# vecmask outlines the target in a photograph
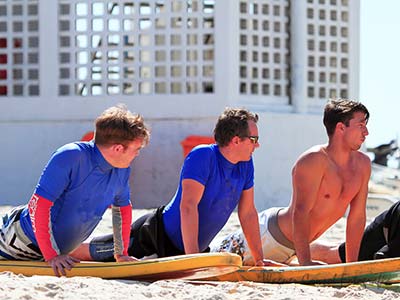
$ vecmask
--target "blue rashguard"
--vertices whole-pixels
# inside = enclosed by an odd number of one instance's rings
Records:
[[[173,198],[165,208],[163,212],[163,221],[166,234],[172,242],[174,246],[183,251],[184,249],[181,232],[180,206],[182,191],[182,180],[187,179],[193,179],[205,186],[204,192],[198,206],[199,220],[199,231],[198,235],[199,249],[201,252],[205,250],[213,239],[226,223],[239,201],[243,190],[251,189],[254,184],[254,170],[252,158],[248,161],[232,164],[221,154],[217,145],[202,145],[195,148],[188,155],[182,167],[179,186],[176,193]]]
[[[54,153],[43,171],[38,184],[34,193],[53,202],[50,212],[50,226],[51,235],[61,254],[67,254],[88,238],[102,218],[103,214],[110,205],[122,207],[130,204],[130,197],[129,180],[130,168],[114,168],[104,158],[96,145],[92,142],[77,142],[68,144],[60,148]],[[28,207],[21,212],[21,226],[24,232],[34,244],[38,246],[32,227]]]

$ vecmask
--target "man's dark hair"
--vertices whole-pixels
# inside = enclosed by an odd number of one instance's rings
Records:
[[[361,112],[365,114],[365,120],[368,122],[370,116],[368,111],[366,107],[362,103],[350,100],[344,99],[333,99],[329,100],[325,107],[324,112],[323,122],[327,132],[328,136],[332,136],[335,130],[336,124],[340,122],[348,126],[350,121],[353,117],[354,113]]]
[[[245,109],[239,108],[226,108],[223,112],[218,119],[217,123],[214,130],[214,136],[215,140],[220,147],[227,146],[233,137],[237,136],[241,138],[249,137],[249,130],[248,121],[254,121],[256,124],[258,120],[258,114],[252,113]]]

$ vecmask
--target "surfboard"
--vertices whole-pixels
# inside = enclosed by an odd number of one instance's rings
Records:
[[[218,276],[214,276],[207,279],[217,281],[251,281],[265,283],[292,283],[315,284],[353,283],[370,282],[395,283],[400,282],[400,258],[391,258],[378,260],[337,264],[313,266],[283,267],[243,267],[235,272]]]
[[[127,279],[153,281],[163,279],[200,279],[212,276],[217,276],[235,271],[243,264],[239,255],[227,253],[205,253],[203,254],[196,254],[175,256],[155,259],[143,260],[135,262],[81,262],[76,264],[71,270],[66,272],[66,277],[81,276],[85,276],[98,277],[106,279]],[[0,260],[0,272],[7,271],[27,276],[40,275],[54,276],[52,268],[45,262]]]

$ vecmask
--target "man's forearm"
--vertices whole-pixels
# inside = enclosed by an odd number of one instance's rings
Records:
[[[115,255],[126,256],[128,255],[128,250],[130,238],[130,234],[132,218],[132,208],[131,204],[126,206],[120,207],[113,206],[112,211],[113,234],[114,240],[114,251]]]
[[[363,225],[358,224],[358,226],[346,228],[346,262],[351,262],[358,261],[359,252],[361,243],[362,235],[363,235],[364,227]]]
[[[263,256],[262,245],[260,235],[259,223],[258,219],[258,215],[256,210],[248,215],[240,218],[242,229],[247,242],[255,264],[258,262],[263,260]]]
[[[186,209],[181,211],[181,225],[182,239],[185,253],[188,254],[195,253],[199,253],[198,236],[198,214],[197,209]]]
[[[310,244],[305,240],[303,241],[294,242],[295,252],[298,258],[299,264],[302,265],[308,265],[311,261]]]
[[[301,221],[293,221],[293,242],[298,260],[301,266],[302,265],[308,265],[311,261],[310,244],[308,240],[309,238],[309,224],[304,222],[303,219],[305,218],[301,218]]]

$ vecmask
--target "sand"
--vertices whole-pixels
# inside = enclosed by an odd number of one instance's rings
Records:
[[[182,280],[163,280],[151,283],[123,280],[106,280],[88,277],[61,278],[46,276],[39,276],[27,277],[3,271],[0,275],[0,299],[18,299],[31,300],[54,299],[133,299],[137,300],[144,299],[188,299],[192,300],[209,299],[215,300],[236,299],[246,300],[261,299],[364,299],[372,300],[377,299],[397,299],[400,295],[400,286],[394,285],[389,287],[372,283],[368,284],[344,286],[322,286],[294,284],[266,284],[247,282],[234,283],[228,282],[195,283]],[[344,237],[345,219],[343,218],[328,231],[322,238],[331,241],[341,241]],[[110,212],[108,211],[93,235],[111,232],[111,221]],[[221,237],[225,234],[239,228],[237,214],[234,213],[217,238]],[[138,217],[150,210],[134,210],[134,218]],[[0,215],[9,208],[7,207],[0,207]]]

